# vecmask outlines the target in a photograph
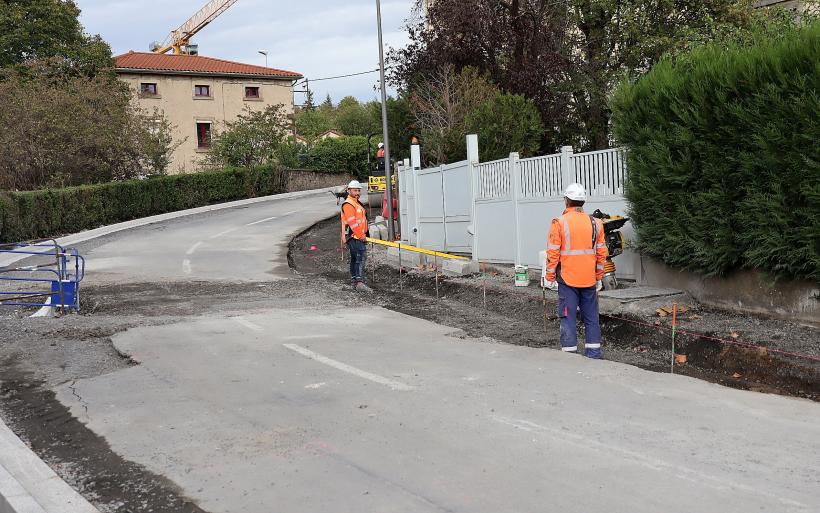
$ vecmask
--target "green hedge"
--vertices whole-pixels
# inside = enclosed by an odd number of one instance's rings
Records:
[[[761,39],[746,48],[711,46],[699,49],[685,57],[661,62],[639,81],[622,85],[612,99],[613,125],[617,140],[628,148],[629,179],[626,191],[641,250],[674,266],[717,276],[741,268],[755,268],[777,276],[820,280],[820,65],[820,24],[816,23],[781,35],[777,40]]]
[[[250,170],[234,169],[168,176],[66,188],[19,192],[0,192],[0,242],[8,242],[52,237],[143,217],[222,202],[285,192],[287,181],[287,171],[270,167],[262,167]]]

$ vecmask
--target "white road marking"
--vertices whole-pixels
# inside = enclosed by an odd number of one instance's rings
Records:
[[[306,357],[342,371],[379,384],[385,385],[394,390],[407,391],[415,389],[415,387],[386,378],[351,366],[324,356],[295,344],[283,344],[286,348],[298,353]]]
[[[191,246],[186,252],[186,255],[192,255],[203,243],[204,242],[200,241]]]
[[[191,263],[189,259],[185,259],[184,261],[183,259],[182,266],[183,270],[186,274],[190,274],[192,271],[191,267]]]
[[[729,481],[726,476],[714,476],[674,463],[669,462],[638,452],[597,441],[590,437],[574,433],[568,430],[547,427],[522,419],[516,419],[500,416],[491,416],[492,420],[521,430],[530,433],[545,435],[554,443],[566,443],[595,452],[604,453],[613,453],[621,458],[654,470],[669,472],[679,478],[695,483],[703,483],[717,490],[728,491],[733,488],[742,490],[748,493],[765,496],[790,506],[794,506],[808,510],[807,505],[789,498],[781,497],[752,486]]]
[[[239,324],[253,331],[259,332],[263,332],[264,330],[262,327],[240,316],[232,317],[233,320]]]
[[[273,220],[277,219],[280,216],[274,216],[272,217],[271,217],[260,220],[246,224],[246,226],[251,226]]]
[[[210,236],[209,238],[214,239],[228,234],[239,229],[239,227],[235,227],[229,229]]]
[[[36,312],[29,317],[45,317],[51,314],[52,306],[43,306]],[[45,302],[46,305],[50,305],[51,301],[50,295]]]
[[[300,335],[286,336],[282,338],[285,340],[295,340],[316,339],[322,339],[330,338],[332,337],[329,335],[314,334],[316,335]]]
[[[282,213],[282,217],[294,214],[295,213],[300,212],[298,211],[290,211],[283,214]]]
[[[307,389],[318,389],[326,385],[326,382],[319,382],[321,383],[316,383],[307,385],[303,388]]]

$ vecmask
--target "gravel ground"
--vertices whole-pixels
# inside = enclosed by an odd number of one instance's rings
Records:
[[[369,251],[368,274],[374,292],[369,301],[391,309],[461,329],[472,337],[487,337],[514,344],[559,349],[555,296],[548,297],[545,305],[541,290],[535,283],[526,288],[514,287],[511,270],[496,269],[484,276],[450,278],[439,274],[437,301],[435,272],[410,268],[400,277],[397,267],[387,258],[385,250],[377,246]],[[820,365],[817,361],[780,354],[775,351],[792,352],[820,358],[820,330],[800,324],[702,308],[689,298],[685,298],[690,309],[679,317],[679,329],[687,333],[677,336],[678,354],[686,354],[688,361],[685,365],[677,365],[675,372],[737,388],[809,398],[816,401],[820,400]],[[612,301],[601,307],[617,311],[616,315],[601,314],[606,358],[660,372],[669,372],[671,359],[671,317],[658,317],[655,310],[670,298],[655,298],[621,308]],[[291,266],[304,275],[344,283],[348,280],[348,266],[338,245],[338,226],[335,218],[319,224],[298,236],[291,245],[289,257]],[[721,343],[702,336],[724,339]],[[483,300],[486,285],[486,308]]]

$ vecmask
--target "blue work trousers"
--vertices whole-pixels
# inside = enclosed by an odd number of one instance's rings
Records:
[[[366,243],[353,237],[347,243],[350,255],[350,271],[352,283],[354,286],[359,282],[366,282],[365,277],[365,265],[367,257],[366,250]]]
[[[558,287],[558,315],[560,319],[560,340],[563,352],[577,352],[577,312],[579,308],[585,328],[585,356],[592,358],[601,358],[601,333],[599,319],[598,297],[596,287],[580,288],[572,287],[559,282]]]

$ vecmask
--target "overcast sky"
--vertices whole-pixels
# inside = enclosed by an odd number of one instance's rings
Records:
[[[197,44],[201,55],[260,65],[264,65],[265,59],[257,50],[268,50],[268,66],[302,73],[311,79],[365,71],[378,68],[378,47],[375,0],[240,0],[191,40]],[[151,41],[163,41],[170,31],[180,25],[205,4],[206,0],[74,0],[82,10],[81,20],[88,34],[99,34],[110,44],[115,55],[130,51],[147,51]],[[329,93],[336,104],[343,96],[352,95],[364,101],[376,98],[378,94],[374,89],[378,79],[378,72],[369,75],[312,83],[311,88],[318,103]],[[412,14],[413,0],[382,0],[382,10],[385,46],[402,46],[406,43],[405,22]],[[296,94],[297,103],[303,101],[303,95]]]

